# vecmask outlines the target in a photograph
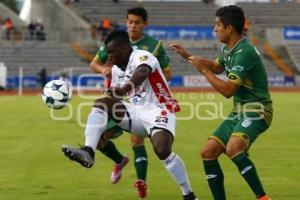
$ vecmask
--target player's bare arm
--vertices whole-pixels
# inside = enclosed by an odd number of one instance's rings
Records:
[[[191,56],[193,55],[185,49],[185,48],[180,45],[176,43],[174,43],[170,45],[171,49],[176,52],[176,53],[180,55],[184,58],[187,59]]]
[[[213,73],[218,74],[222,73],[225,70],[223,66],[220,65],[215,61],[202,57],[195,57],[194,55],[195,59],[198,63],[202,63],[203,65],[208,66],[208,67]],[[188,52],[185,48],[178,44],[175,43],[170,45],[171,49],[183,57],[183,58],[188,59],[189,59],[189,57],[193,56],[190,52]]]
[[[220,73],[224,72],[225,68],[222,66],[216,61],[206,58],[202,57],[197,57],[199,58],[198,62],[201,62],[203,65],[208,66],[208,67],[212,72],[216,74],[220,74]]]
[[[172,73],[171,69],[165,69],[167,70],[163,70],[163,73],[167,81],[171,80],[172,78]]]
[[[90,64],[90,67],[91,71],[95,73],[99,73],[105,75],[107,77],[111,76],[111,69],[112,65],[107,63],[101,63],[97,57],[95,57]]]
[[[240,86],[229,79],[227,80],[223,80],[217,77],[208,66],[203,64],[202,62],[198,62],[198,58],[194,56],[190,56],[192,57],[189,57],[189,62],[194,65],[195,65],[199,72],[203,74],[207,79],[210,84],[225,97],[228,98],[232,97],[236,91],[237,91]]]
[[[121,87],[114,87],[110,88],[108,92],[111,96],[115,98],[119,98],[125,95],[126,95],[126,93],[133,89],[138,87],[139,86],[145,81],[149,74],[150,74],[151,70],[150,66],[146,65],[147,64],[142,64],[137,68],[130,79],[127,84],[125,84]]]

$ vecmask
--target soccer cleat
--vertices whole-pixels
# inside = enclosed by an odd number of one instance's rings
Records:
[[[114,165],[114,169],[111,175],[111,182],[114,184],[116,184],[121,178],[123,168],[126,166],[129,161],[129,158],[126,156],[124,156],[122,162],[120,164],[116,164]]]
[[[94,162],[94,154],[93,150],[89,147],[85,146],[86,147],[77,148],[66,145],[62,145],[62,150],[65,156],[69,158],[71,160],[77,161],[79,163],[83,166],[87,168],[91,168],[93,166]]]
[[[271,200],[271,198],[266,195],[263,196],[257,199],[258,200]]]
[[[186,200],[200,200],[195,196],[196,195],[192,192],[188,194],[183,196],[183,199]]]
[[[147,186],[145,181],[141,179],[137,179],[134,186],[137,190],[138,198],[141,200],[141,199],[145,199],[147,195]]]

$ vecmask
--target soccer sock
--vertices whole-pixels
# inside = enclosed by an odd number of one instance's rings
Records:
[[[244,178],[255,194],[257,198],[259,198],[265,195],[265,192],[262,186],[261,182],[259,178],[255,167],[253,162],[244,154],[246,153],[240,153],[231,160],[235,163],[239,170],[241,174]]]
[[[102,134],[106,129],[107,121],[108,121],[108,117],[107,113],[102,110],[98,108],[93,107],[88,117],[85,133],[85,146],[87,146],[91,147],[94,151],[95,152],[99,141]]]
[[[168,156],[168,158],[164,160],[163,161],[163,162],[167,170],[174,179],[178,185],[179,185],[182,191],[183,195],[186,195],[192,192],[192,190],[187,176],[184,164],[181,158],[173,152]]]
[[[103,154],[114,161],[115,163],[120,164],[123,160],[123,156],[118,150],[113,142],[109,141],[108,142],[103,148],[100,149],[100,150]]]
[[[207,180],[211,191],[215,200],[225,200],[226,198],[224,186],[224,176],[220,165],[218,161],[219,160],[203,160],[204,167],[206,175]]]
[[[146,150],[144,145],[139,145],[141,146],[133,147],[133,148],[135,160],[134,164],[135,166],[137,177],[137,179],[141,179],[145,181],[146,179],[147,173],[148,159]]]

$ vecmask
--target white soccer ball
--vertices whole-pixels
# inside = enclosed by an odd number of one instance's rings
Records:
[[[53,80],[49,82],[44,86],[42,96],[43,101],[49,108],[56,109],[60,109],[67,105],[71,99],[72,95],[72,91],[71,86],[67,83],[61,80]]]

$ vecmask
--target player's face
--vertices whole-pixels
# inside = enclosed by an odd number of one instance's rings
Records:
[[[143,35],[144,31],[144,29],[148,24],[147,22],[143,21],[143,20],[140,16],[129,14],[127,17],[127,22],[126,20],[128,34],[131,41],[136,41],[140,39]]]
[[[125,45],[121,46],[116,44],[113,42],[109,42],[107,45],[108,62],[114,65],[116,65],[121,68],[124,67],[126,67],[129,59],[130,53],[129,48]]]
[[[220,42],[225,43],[227,42],[230,34],[229,26],[224,25],[221,21],[220,18],[221,17],[216,17],[215,21],[214,32],[215,32],[217,37],[218,37]]]

